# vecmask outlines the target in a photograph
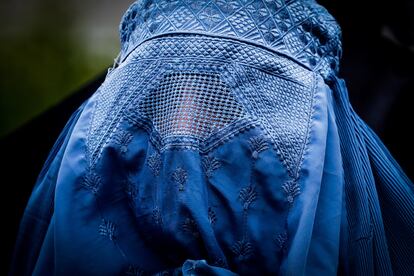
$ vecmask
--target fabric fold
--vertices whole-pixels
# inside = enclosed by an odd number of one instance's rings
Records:
[[[334,76],[333,81],[333,87],[335,98],[335,105],[338,124],[340,130],[341,146],[344,162],[347,211],[349,224],[349,248],[350,252],[349,259],[349,274],[368,275],[374,274],[383,275],[409,275],[413,270],[413,259],[414,255],[412,249],[413,228],[409,225],[413,223],[414,214],[413,201],[414,203],[413,185],[390,154],[383,144],[367,125],[355,113],[349,103],[345,82]]]
[[[11,275],[232,275],[409,275],[414,269],[414,187],[378,138],[354,112],[348,98],[345,82],[337,76],[338,62],[341,50],[339,28],[328,12],[313,1],[159,1],[145,0],[135,2],[126,13],[121,25],[122,59],[109,73],[100,87],[72,116],[55,144],[36,183],[21,223]]]

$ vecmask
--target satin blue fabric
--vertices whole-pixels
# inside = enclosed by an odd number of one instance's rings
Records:
[[[326,11],[312,1],[234,1],[234,7],[220,6],[222,1],[199,6],[189,1],[139,1],[128,10],[121,26],[123,45],[120,62],[109,74],[99,90],[74,113],[55,144],[35,186],[21,224],[11,275],[360,275],[409,275],[414,269],[414,187],[372,131],[359,119],[350,106],[344,81],[337,77],[338,31]],[[214,16],[207,25],[202,10],[206,9],[210,15],[216,7],[227,20],[223,24],[242,24],[239,19],[249,14],[252,24],[269,20],[263,13],[269,12],[278,32],[289,19],[302,29],[307,20],[297,21],[302,12],[308,16],[319,13],[319,21],[313,21],[312,39],[292,47],[293,39],[272,40],[267,35],[254,42],[254,28],[247,32],[213,26]],[[322,47],[321,51],[304,54],[312,45]],[[295,31],[286,29],[285,37],[301,35]],[[254,14],[251,7],[265,7],[262,13]],[[173,30],[168,25],[175,21],[169,17],[189,20],[177,21]],[[332,39],[328,47],[322,46],[323,37]],[[287,10],[288,17],[281,16],[283,10]],[[198,21],[204,29],[197,28]]]

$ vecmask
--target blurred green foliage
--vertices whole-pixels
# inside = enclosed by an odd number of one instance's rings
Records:
[[[76,19],[75,12],[64,1],[43,0],[36,3],[36,9],[30,12],[36,15],[29,23],[17,31],[13,31],[14,25],[19,20],[9,20],[9,22],[0,22],[4,29],[0,31],[0,137],[29,120],[49,107],[59,102],[80,86],[106,69],[112,62],[116,52],[109,52],[102,55],[87,50],[80,39],[69,32]],[[119,47],[116,41],[111,41],[115,48]],[[3,10],[0,16],[4,16],[7,11]]]

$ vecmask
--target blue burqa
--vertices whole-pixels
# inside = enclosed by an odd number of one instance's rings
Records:
[[[73,114],[53,148],[36,184],[21,223],[11,275],[335,275],[414,275],[414,187],[377,137],[355,113],[350,105],[344,81],[337,76],[341,48],[340,29],[330,14],[313,0],[215,0],[211,1],[197,0],[142,0],[134,3],[127,11],[120,26],[122,47],[118,62],[109,72],[101,87]]]

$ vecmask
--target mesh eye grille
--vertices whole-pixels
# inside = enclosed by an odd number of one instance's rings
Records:
[[[202,140],[206,138],[216,129],[222,128],[237,119],[243,117],[244,113],[242,107],[235,99],[226,83],[223,82],[218,74],[212,73],[174,72],[167,74],[161,81],[157,88],[151,91],[139,104],[139,110],[147,117],[151,119],[155,127],[163,138],[174,136],[178,136],[189,135]]]

